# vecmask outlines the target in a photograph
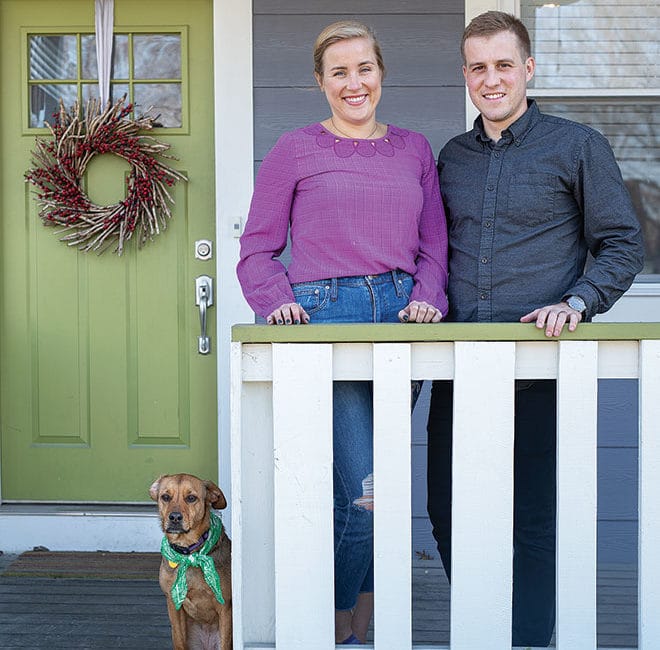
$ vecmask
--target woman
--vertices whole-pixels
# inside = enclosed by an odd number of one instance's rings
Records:
[[[446,225],[432,151],[423,135],[378,122],[376,116],[385,70],[379,44],[370,28],[353,21],[340,21],[325,28],[317,38],[314,50],[314,75],[332,111],[329,118],[283,135],[261,164],[241,247],[241,258],[236,270],[245,296],[251,307],[271,325],[353,322],[439,322],[446,312],[447,250]],[[336,643],[349,645],[364,643],[373,609],[373,559],[372,390],[370,382],[335,382],[333,396],[334,498]],[[285,248],[290,230],[292,256],[287,268],[277,259]]]

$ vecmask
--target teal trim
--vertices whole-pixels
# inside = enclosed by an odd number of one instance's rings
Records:
[[[506,323],[451,323],[429,324],[355,324],[276,326],[237,324],[232,327],[232,341],[246,343],[278,343],[403,342],[484,341],[529,341],[556,340],[545,337],[543,330],[538,329],[532,324]],[[660,322],[647,323],[586,323],[579,325],[576,331],[572,333],[565,330],[559,340],[660,340]]]

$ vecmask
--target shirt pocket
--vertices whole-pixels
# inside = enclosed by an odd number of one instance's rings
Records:
[[[553,216],[558,180],[556,176],[550,173],[524,173],[515,175],[510,179],[508,189],[507,213],[512,223],[523,225],[538,225],[551,220]]]

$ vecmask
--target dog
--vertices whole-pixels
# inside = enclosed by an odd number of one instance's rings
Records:
[[[231,542],[212,510],[226,508],[226,500],[220,488],[211,481],[204,481],[190,474],[162,475],[152,483],[149,491],[151,498],[157,502],[164,538],[161,548],[162,558],[159,573],[159,583],[166,596],[174,650],[232,650],[231,551]],[[199,566],[188,566],[187,561],[197,562],[201,557],[211,575],[209,579]],[[181,589],[181,568],[187,583],[187,593]],[[213,565],[220,581],[214,592],[212,585],[215,577]],[[208,549],[217,533],[219,526],[221,531],[217,543]],[[175,585],[178,578],[179,592]],[[206,559],[207,553],[213,564]]]

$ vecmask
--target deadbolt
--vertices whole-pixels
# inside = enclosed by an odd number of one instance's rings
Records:
[[[195,258],[202,260],[207,260],[212,259],[213,254],[212,247],[212,240],[202,239],[195,242]]]

